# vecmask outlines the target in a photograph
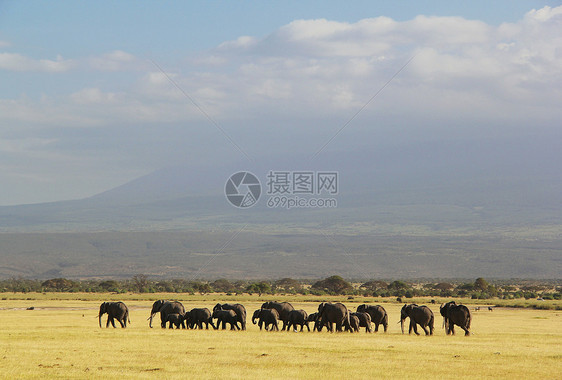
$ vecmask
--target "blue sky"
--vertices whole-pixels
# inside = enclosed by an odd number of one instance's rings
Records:
[[[33,56],[40,56],[44,54],[81,55],[99,54],[110,50],[125,49],[135,54],[153,53],[174,56],[212,48],[221,43],[245,35],[263,37],[280,27],[296,19],[314,19],[321,18],[352,23],[365,18],[385,16],[401,22],[421,14],[431,16],[459,16],[469,19],[480,20],[493,25],[517,21],[528,11],[534,8],[560,5],[560,1],[489,1],[478,0],[469,2],[457,1],[353,1],[344,3],[340,1],[233,1],[229,2],[211,1],[93,1],[89,2],[55,1],[51,2],[37,1],[0,1],[0,22],[2,38]]]
[[[317,147],[330,138],[411,56],[416,58],[327,150],[361,150],[369,139],[396,144],[439,139],[506,138],[536,133],[558,133],[560,115],[562,8],[554,1],[373,1],[181,2],[122,1],[118,2],[26,1],[0,1],[0,154],[0,205],[51,201],[89,196],[160,168],[185,162],[198,166],[226,160],[245,160],[219,130],[177,88],[184,90],[227,134],[246,148],[255,159],[286,154],[307,156],[308,144],[294,142],[294,136],[318,140]]]

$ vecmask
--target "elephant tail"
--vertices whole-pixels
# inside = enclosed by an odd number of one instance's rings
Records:
[[[131,323],[129,313],[127,310],[127,318],[129,325]]]

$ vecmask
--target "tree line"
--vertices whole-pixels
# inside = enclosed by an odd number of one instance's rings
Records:
[[[473,281],[442,282],[436,281],[418,281],[414,282],[398,280],[391,281],[375,280],[354,283],[339,276],[331,276],[321,280],[310,281],[287,278],[272,281],[268,280],[259,281],[219,279],[212,281],[197,281],[181,279],[162,280],[153,279],[141,274],[128,279],[116,280],[75,280],[63,278],[55,278],[42,281],[19,278],[0,280],[0,292],[49,292],[132,293],[175,293],[206,294],[210,293],[243,294],[286,294],[337,295],[409,298],[427,296],[452,297],[460,297],[476,299],[488,299],[497,297],[502,299],[537,298],[562,300],[562,286],[547,282],[541,283],[526,281],[506,281],[490,282],[481,277]]]

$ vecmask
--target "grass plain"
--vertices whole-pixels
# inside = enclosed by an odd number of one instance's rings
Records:
[[[483,308],[473,312],[472,336],[445,336],[438,304],[430,304],[428,299],[415,299],[411,301],[428,304],[435,314],[435,335],[430,337],[402,335],[398,324],[400,304],[394,302],[382,303],[391,317],[388,333],[379,332],[375,334],[267,332],[261,331],[250,322],[251,313],[271,296],[245,296],[163,294],[3,294],[0,303],[0,378],[7,378],[167,378],[274,378],[393,378],[406,377],[441,378],[562,378],[562,311],[498,307],[491,311]],[[161,298],[180,299],[188,310],[193,307],[211,307],[218,302],[242,301],[248,310],[248,330],[244,332],[193,330],[150,329],[146,320],[153,300]],[[123,300],[129,306],[131,323],[126,329],[105,328],[106,315],[102,319],[103,328],[98,328],[97,311],[101,300]],[[287,296],[274,298],[290,300],[296,308],[314,312],[321,300],[342,301],[353,311],[358,304],[382,301],[358,296],[352,300],[340,297]]]

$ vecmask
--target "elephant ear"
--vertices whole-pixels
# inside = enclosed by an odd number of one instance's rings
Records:
[[[318,308],[318,313],[321,314],[323,309],[324,309],[325,305],[325,303],[321,303]]]
[[[163,300],[160,300],[156,301],[153,305],[153,310],[159,311],[162,306],[164,301]]]

